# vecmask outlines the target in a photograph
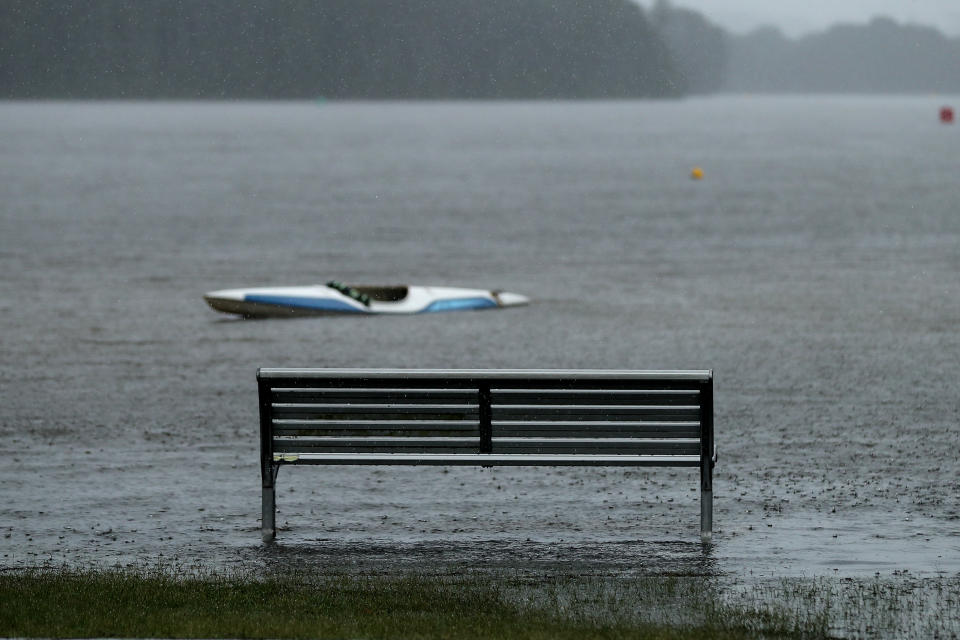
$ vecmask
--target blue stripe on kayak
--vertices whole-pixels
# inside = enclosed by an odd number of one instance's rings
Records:
[[[244,300],[249,302],[297,308],[330,311],[362,313],[363,311],[347,303],[338,300],[334,300],[326,298],[308,298],[292,296],[260,295],[245,295]]]
[[[470,298],[439,300],[435,301],[422,310],[421,313],[472,310],[496,307],[497,303],[488,298],[478,297]]]

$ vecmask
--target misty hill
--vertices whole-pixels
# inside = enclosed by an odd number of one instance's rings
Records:
[[[658,0],[649,13],[649,19],[666,43],[675,65],[689,92],[694,93],[710,93],[719,90],[724,83],[728,58],[728,37],[725,31],[696,11],[674,6],[667,0]]]
[[[960,92],[960,38],[948,38],[934,28],[899,24],[889,18],[878,18],[865,25],[838,25],[824,32],[789,40],[777,29],[770,27],[760,29],[748,35],[730,37],[730,54],[723,90],[737,92],[846,92],[877,93]]]
[[[685,84],[671,62],[668,49],[633,0],[419,0],[413,3],[382,0],[215,0],[176,2],[168,0],[4,0],[0,5],[0,97],[59,98],[305,98],[554,98],[667,96],[682,93]]]

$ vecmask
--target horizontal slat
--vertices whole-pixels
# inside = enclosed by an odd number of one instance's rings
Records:
[[[450,466],[461,465],[480,466],[484,465],[495,466],[678,466],[697,467],[700,462],[700,456],[682,455],[570,455],[502,454],[457,454],[453,455],[420,453],[375,454],[339,453],[307,453],[303,454],[274,454],[274,462],[282,464],[388,465],[429,465]]]
[[[302,404],[282,403],[275,403],[272,408],[273,419],[309,418],[333,420],[370,419],[379,419],[384,416],[404,420],[418,419],[423,420],[478,420],[479,410],[477,406],[464,404],[406,404],[384,403],[328,404],[306,403]]]
[[[504,404],[495,402],[491,404],[493,410],[514,411],[533,410],[566,411],[588,411],[622,413],[629,413],[634,410],[657,411],[699,411],[699,405],[624,405],[602,404],[552,404],[548,405],[538,404]]]
[[[435,389],[387,388],[381,389],[359,388],[329,388],[325,389],[307,388],[300,389],[292,388],[280,388],[272,390],[272,400],[276,403],[343,403],[376,401],[378,403],[419,403],[430,402],[472,404],[477,404],[478,391],[472,389]]]
[[[584,421],[496,421],[492,423],[493,435],[499,437],[517,436],[566,437],[576,434],[593,437],[625,437],[648,438],[668,437],[685,438],[699,438],[700,426],[698,422],[660,422],[631,422]],[[273,431],[278,434],[308,430],[314,431],[367,430],[415,431],[476,431],[480,428],[477,420],[370,420],[345,420],[275,419],[273,423]]]
[[[557,417],[572,420],[588,420],[624,418],[635,420],[645,418],[671,419],[691,421],[699,419],[699,407],[684,405],[649,405],[645,406],[627,405],[492,405],[491,410],[493,420],[515,420]]]
[[[664,395],[676,395],[699,396],[699,390],[694,388],[686,389],[664,389],[648,388],[642,389],[620,388],[607,388],[602,386],[593,388],[579,388],[569,389],[565,388],[553,389],[548,387],[538,388],[528,388],[516,387],[504,388],[492,387],[491,392],[495,394],[499,393],[511,395],[536,394],[545,396],[554,394],[566,397],[582,395],[591,396],[599,394],[618,395],[633,395],[642,396],[663,394]]]
[[[494,420],[492,424],[493,436],[524,436],[528,435],[566,437],[576,434],[592,437],[700,437],[700,423],[696,421],[595,421],[584,420],[564,421],[546,421],[540,420],[528,421]]]
[[[365,420],[367,419],[345,420],[303,419],[273,419],[273,432],[280,433],[287,430],[295,431],[304,429],[321,430],[340,430],[344,429],[359,430],[408,430],[415,431],[434,430],[443,431],[450,430],[463,431],[478,430],[479,424],[477,419],[469,420],[412,420],[408,418]]]
[[[498,453],[603,454],[668,455],[699,455],[700,447],[700,439],[648,439],[614,438],[502,438],[494,437],[492,441],[493,453]]]
[[[416,412],[427,411],[468,411],[477,409],[477,404],[457,403],[404,403],[379,402],[375,403],[273,403],[273,409],[319,410],[333,412],[343,411],[348,412],[364,412],[375,411],[379,412],[412,411]]]
[[[359,438],[382,437],[401,437],[406,438],[429,437],[473,437],[480,438],[479,429],[465,430],[445,429],[425,430],[391,429],[387,428],[375,429],[305,429],[300,429],[275,429],[274,434],[278,437],[298,438],[317,437],[344,437]]]
[[[595,427],[588,430],[580,429],[566,429],[562,430],[533,427],[502,427],[494,429],[493,433],[495,437],[540,437],[544,438],[569,436],[574,435],[589,435],[599,437],[616,437],[629,436],[639,438],[699,438],[700,433],[699,428],[683,427],[679,428],[653,427],[633,430]]]
[[[430,379],[472,379],[489,380],[493,379],[590,380],[672,380],[706,382],[712,379],[712,370],[600,370],[488,369],[348,369],[308,368],[260,368],[256,377],[261,380],[280,379],[331,379],[342,380],[385,379],[407,380]]]
[[[378,442],[385,446],[389,444],[404,445],[411,442],[446,444],[477,444],[480,439],[468,437],[412,437],[405,436],[375,437],[353,437],[327,436],[325,437],[297,438],[287,438],[281,437],[275,438],[273,442],[305,443],[309,442],[320,443],[361,443]]]
[[[541,438],[517,437],[494,437],[492,440],[507,443],[520,443],[537,441],[574,444],[579,443],[587,443],[631,444],[639,442],[642,443],[648,442],[657,443],[671,443],[684,445],[693,444],[699,445],[699,439],[695,438],[654,438],[638,440],[630,438],[561,437],[563,438],[551,438],[547,439]]]
[[[365,388],[374,389],[389,389],[402,387],[417,388],[429,390],[441,387],[445,389],[475,392],[480,388],[515,389],[551,389],[555,390],[582,389],[613,390],[617,389],[640,390],[674,390],[691,392],[698,389],[703,382],[678,379],[568,379],[564,378],[504,379],[460,378],[441,379],[437,378],[352,378],[348,379],[326,378],[305,378],[289,377],[261,381],[276,388],[322,390]]]
[[[391,420],[322,421],[302,420],[274,421],[272,432],[278,436],[346,436],[357,437],[380,436],[422,437],[479,437],[479,427],[477,421],[413,421]]]
[[[519,389],[515,390],[497,389],[491,392],[492,403],[500,405],[529,404],[657,405],[697,405],[699,392],[688,390],[651,389],[647,390],[574,389]],[[392,403],[396,404],[441,403],[477,404],[478,390],[460,389],[399,390],[395,389],[337,389],[319,390],[312,387],[300,390],[292,389],[274,390],[272,396],[273,403],[297,403],[343,404],[350,403]]]
[[[647,390],[623,389],[491,389],[491,404],[502,406],[513,405],[545,405],[556,404],[577,405],[581,404],[600,405],[699,405],[699,394],[698,390],[678,389],[651,389]]]
[[[311,437],[309,438],[278,438],[273,440],[273,451],[279,453],[296,453],[313,452],[344,453],[348,452],[369,453],[381,452],[386,453],[392,452],[405,453],[423,452],[440,453],[479,453],[479,438],[434,437]]]
[[[325,393],[370,393],[377,394],[390,393],[395,394],[418,393],[457,394],[461,394],[473,387],[451,388],[439,384],[428,386],[405,386],[383,387],[349,386],[318,386],[313,388],[307,387],[288,387],[276,386],[271,388],[272,392],[279,393],[308,394],[312,392]]]

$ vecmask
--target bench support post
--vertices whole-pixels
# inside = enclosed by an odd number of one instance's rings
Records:
[[[268,487],[264,486],[262,489],[262,538],[263,542],[271,542],[275,537],[276,532],[275,521],[275,486],[272,485]]]
[[[275,519],[275,483],[279,466],[275,465],[273,460],[272,405],[271,389],[269,383],[260,379],[258,371],[259,409],[260,413],[261,459],[262,493],[262,538],[264,542],[271,542],[275,537],[276,532]]]
[[[712,538],[712,525],[713,509],[712,490],[706,491],[701,490],[701,538],[702,542],[707,543],[711,542]]]
[[[701,492],[701,539],[704,544],[712,541],[713,503],[712,476],[715,451],[713,441],[713,377],[700,385],[701,405],[701,414],[700,418],[701,426],[700,478]]]

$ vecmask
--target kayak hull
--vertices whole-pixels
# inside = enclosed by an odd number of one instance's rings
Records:
[[[204,299],[212,309],[224,313],[249,318],[286,318],[335,315],[377,315],[429,313],[491,309],[519,306],[529,304],[529,298],[520,294],[487,290],[446,287],[413,286],[405,287],[356,287],[355,291],[370,291],[374,296],[367,296],[367,302],[363,302],[325,285],[302,287],[285,287],[219,290],[204,294]]]

